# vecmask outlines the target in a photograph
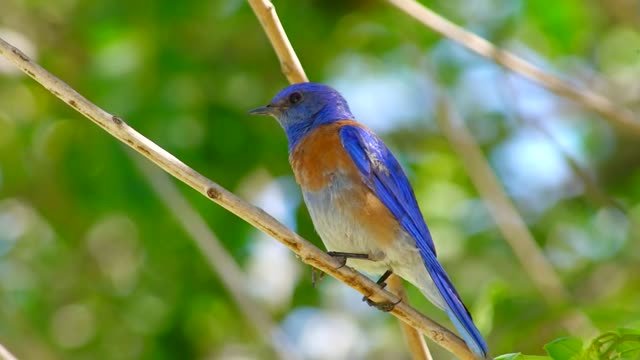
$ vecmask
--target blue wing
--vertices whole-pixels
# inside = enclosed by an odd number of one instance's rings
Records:
[[[348,125],[340,128],[340,137],[343,145],[355,163],[368,187],[372,189],[375,193],[389,209],[402,226],[418,243],[419,247],[429,251],[435,255],[436,251],[431,236],[420,211],[412,188],[399,163],[381,140],[374,134],[363,128]]]
[[[427,270],[447,305],[445,310],[458,330],[474,353],[483,359],[487,356],[487,345],[475,326],[471,317],[445,271],[437,260],[435,248],[431,236],[420,211],[412,188],[400,165],[388,148],[376,135],[364,128],[350,125],[345,125],[340,130],[340,136],[343,146],[358,168],[364,182],[386,206],[400,223],[403,229],[414,238]]]

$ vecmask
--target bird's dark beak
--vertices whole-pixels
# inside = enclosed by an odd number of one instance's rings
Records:
[[[270,105],[266,105],[266,106],[261,107],[248,111],[247,113],[251,115],[273,115],[274,113],[275,107],[274,107]]]

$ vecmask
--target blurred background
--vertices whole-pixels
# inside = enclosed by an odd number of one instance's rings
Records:
[[[640,246],[638,242],[640,214],[640,142],[637,134],[616,130],[604,119],[444,39],[382,1],[275,1],[279,16],[310,79],[332,85],[344,94],[357,118],[381,135],[407,170],[445,266],[495,354],[510,352],[543,354],[542,345],[555,338],[572,334],[563,323],[577,312],[601,331],[640,326]],[[277,355],[239,308],[195,243],[163,201],[137,163],[138,156],[0,58],[0,342],[22,359],[277,359]],[[270,45],[246,1],[2,0],[0,35],[101,107],[124,118],[134,128],[206,176],[262,208],[320,247],[288,165],[286,138],[274,120],[246,116],[246,110],[266,104],[286,82]],[[311,288],[311,271],[275,240],[261,233],[181,183],[179,191],[206,221],[245,274],[239,286],[248,290],[256,310],[262,311],[281,331],[292,356],[307,359],[409,359],[396,319],[362,304],[358,293],[330,277]],[[433,10],[548,71],[602,94],[631,111],[640,109],[640,6],[636,0],[567,0],[556,2],[514,0],[446,1],[423,1]],[[539,292],[498,229],[458,155],[435,121],[438,95],[446,94],[468,127],[571,297],[570,304],[554,306]],[[452,328],[444,313],[434,308],[413,288],[408,289],[413,306]],[[431,346],[436,359],[452,358],[443,349]]]

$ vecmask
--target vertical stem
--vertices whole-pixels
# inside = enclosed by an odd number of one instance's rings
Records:
[[[433,360],[432,356],[422,334],[414,328],[402,322],[399,322],[408,346],[414,360]],[[389,290],[399,296],[404,302],[408,302],[408,298],[401,279],[395,275],[392,275],[387,281]]]
[[[267,0],[249,0],[250,5],[258,18],[272,45],[280,61],[283,73],[291,84],[308,81],[301,64],[276,14],[275,8],[271,2]],[[431,360],[431,355],[422,335],[410,325],[400,321],[400,323],[414,359],[419,360]],[[389,286],[392,292],[402,297],[403,302],[409,303],[401,280],[394,275],[389,280]]]
[[[272,45],[281,64],[281,70],[291,84],[305,82],[309,81],[296,54],[281,24],[276,12],[274,5],[269,0],[248,0],[249,3],[261,24]]]

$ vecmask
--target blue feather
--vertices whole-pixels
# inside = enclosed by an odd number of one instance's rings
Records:
[[[350,155],[363,176],[363,180],[376,194],[390,210],[406,231],[415,239],[435,254],[436,250],[427,227],[420,211],[412,189],[400,165],[390,151],[376,135],[362,128],[354,126],[343,126],[340,131],[342,144]]]
[[[437,261],[435,248],[431,236],[420,211],[412,188],[400,165],[388,148],[376,135],[364,128],[348,125],[340,128],[340,136],[343,146],[356,165],[364,182],[385,205],[399,222],[404,230],[412,236],[416,243],[425,265],[433,281],[447,305],[446,312],[473,352],[480,358],[486,358],[488,350],[485,341],[474,324],[472,318],[441,264]]]

